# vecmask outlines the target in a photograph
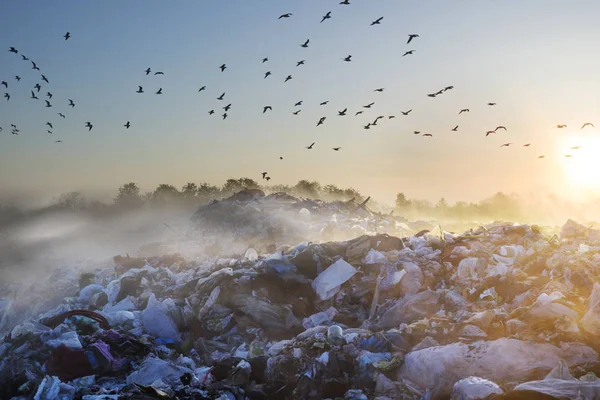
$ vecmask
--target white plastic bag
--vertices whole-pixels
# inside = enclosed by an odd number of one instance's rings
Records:
[[[472,376],[461,380],[455,383],[453,389],[451,400],[473,400],[482,399],[492,394],[502,394],[504,393],[500,387],[496,383],[476,376]]]
[[[152,293],[148,300],[148,304],[142,313],[142,322],[145,330],[150,334],[158,338],[168,338],[176,341],[180,341],[179,333],[175,324],[168,313],[167,307],[162,303],[156,300],[154,293]]]
[[[319,275],[317,277],[312,283],[313,288],[321,300],[327,300],[334,296],[340,289],[341,285],[347,281],[358,272],[354,267],[342,259],[340,259],[333,264]]]

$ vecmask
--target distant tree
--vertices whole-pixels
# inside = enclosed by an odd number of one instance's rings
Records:
[[[228,179],[224,185],[222,191],[230,194],[238,192],[244,189],[257,189],[260,185],[255,181],[246,177],[236,179]]]
[[[321,193],[321,186],[317,181],[310,182],[306,180],[301,180],[294,186],[294,191],[297,195],[306,197],[315,198],[319,198]]]
[[[76,210],[81,210],[85,208],[85,200],[81,193],[77,192],[71,192],[62,194],[59,198],[57,206],[61,209]]]
[[[179,199],[181,194],[174,185],[166,184],[159,184],[152,194],[152,201],[154,204],[163,205],[174,202]]]
[[[269,191],[272,193],[284,193],[291,194],[293,190],[292,186],[281,184],[277,184],[269,187]]]
[[[187,184],[183,186],[181,193],[185,199],[191,199],[195,197],[196,197],[198,190],[198,186],[194,183],[187,183]]]
[[[411,206],[411,200],[407,199],[404,193],[401,192],[397,194],[395,203],[397,208],[402,209],[406,209]]]
[[[220,190],[217,186],[211,185],[205,182],[203,182],[198,186],[197,191],[197,195],[200,197],[208,198],[209,197],[215,197],[219,194]]]
[[[140,195],[140,190],[136,183],[131,182],[123,185],[118,189],[118,193],[114,200],[115,205],[129,208],[133,208],[138,207],[142,205],[144,201]]]

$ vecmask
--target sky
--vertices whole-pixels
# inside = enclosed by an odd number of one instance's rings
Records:
[[[600,1],[579,0],[575,3],[562,0],[448,1],[351,0],[351,5],[339,5],[339,0],[219,0],[166,2],[149,0],[143,2],[62,0],[56,1],[5,2],[0,30],[0,80],[6,81],[11,100],[0,99],[0,192],[41,192],[54,194],[74,190],[114,193],[120,184],[134,180],[146,191],[163,182],[181,186],[187,182],[223,183],[227,178],[247,176],[260,181],[262,171],[268,171],[274,184],[295,184],[300,178],[352,187],[390,203],[399,191],[414,199],[478,200],[498,192],[543,194],[550,193],[573,197],[591,194],[600,186],[600,95],[600,53],[596,50],[600,39]],[[47,85],[20,53],[35,61],[49,81]],[[37,82],[44,84],[37,101],[28,97]],[[433,99],[425,95],[451,85],[455,88]],[[367,131],[362,127],[380,115],[387,117]],[[485,133],[500,124],[508,128],[486,138]],[[44,107],[45,92],[52,92],[51,108]],[[220,116],[227,103],[233,104],[225,121]],[[302,100],[301,113],[293,116],[294,104]],[[21,129],[18,136],[10,134],[10,123]],[[599,128],[579,129],[588,120]],[[433,134],[432,138],[413,134],[413,130]],[[408,33],[421,35],[407,45]],[[165,75],[144,74],[148,67]],[[283,13],[293,13],[290,19],[277,19]],[[46,121],[53,124],[52,135],[47,133]],[[328,10],[333,18],[319,23]],[[369,24],[383,15],[380,26]],[[12,46],[19,50],[19,56],[7,51]],[[261,113],[266,105],[272,106],[272,112]],[[322,126],[316,126],[320,117],[327,117]],[[348,107],[347,117],[336,113]],[[68,99],[74,99],[75,108],[68,107]],[[372,110],[361,107],[375,101]],[[310,38],[308,49],[299,45]],[[401,56],[408,50],[416,50],[413,55]],[[140,84],[146,93],[135,93]],[[92,121],[92,132],[83,125]],[[226,62],[225,73],[217,68]],[[215,99],[225,91],[224,101]],[[342,61],[351,53],[352,62]],[[304,148],[315,141],[312,151]],[[471,112],[457,115],[465,107]],[[413,110],[407,117],[399,112]],[[72,38],[62,39],[67,30]],[[122,126],[130,120],[129,131]]]

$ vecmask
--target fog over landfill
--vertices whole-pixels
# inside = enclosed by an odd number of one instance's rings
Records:
[[[380,399],[600,399],[600,75],[600,57],[593,51],[600,41],[600,2],[545,0],[490,2],[468,1],[325,0],[136,2],[69,0],[5,4],[0,34],[0,399],[71,400],[140,399]]]

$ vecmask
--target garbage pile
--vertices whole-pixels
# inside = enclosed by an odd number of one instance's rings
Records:
[[[364,235],[346,241],[287,245],[269,254],[249,247],[242,256],[207,262],[188,261],[176,254],[145,259],[117,255],[113,267],[80,277],[79,293],[66,299],[55,309],[17,326],[0,341],[0,398],[33,399],[264,399],[530,399],[600,399],[600,357],[600,232],[568,220],[559,236],[547,237],[535,226],[496,223],[462,234],[423,232],[402,239],[388,234]]]

